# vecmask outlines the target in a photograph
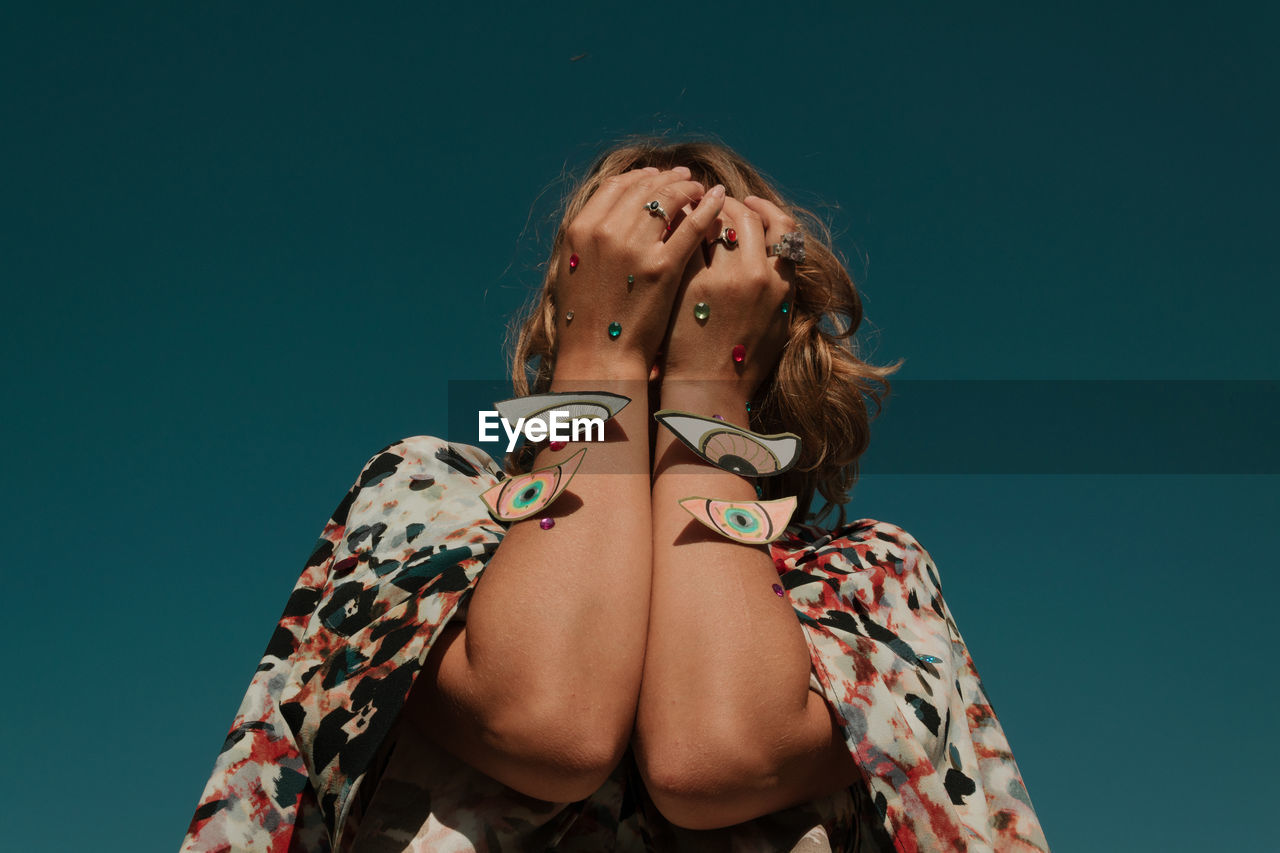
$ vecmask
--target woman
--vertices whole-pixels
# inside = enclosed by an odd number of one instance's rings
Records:
[[[535,514],[512,522],[486,503],[507,475],[476,449],[419,436],[390,446],[370,460],[330,521],[291,598],[224,747],[182,849],[345,850],[1048,850],[1019,772],[940,590],[936,569],[920,544],[897,526],[866,519],[829,530],[794,523],[767,548],[747,543],[746,527],[796,496],[800,520],[816,494],[842,504],[869,438],[864,402],[891,371],[861,362],[846,344],[862,315],[850,277],[811,226],[804,240],[791,207],[742,159],[722,146],[635,144],[609,151],[569,198],[538,301],[519,330],[513,366],[517,394],[614,394],[632,401],[609,414],[604,441],[528,444],[508,474],[550,469],[571,483]],[[798,457],[767,478],[750,465],[729,465],[652,415],[682,412],[752,441],[783,432],[798,438]],[[689,513],[714,499],[739,510],[743,531],[695,523]]]

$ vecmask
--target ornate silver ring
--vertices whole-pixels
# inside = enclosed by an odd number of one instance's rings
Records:
[[[781,237],[779,242],[766,247],[766,256],[775,256],[787,259],[799,264],[805,263],[805,242],[803,232],[796,231],[784,233]]]

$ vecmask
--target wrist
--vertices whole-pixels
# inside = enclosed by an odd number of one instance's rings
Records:
[[[633,351],[611,352],[591,352],[575,351],[557,356],[553,373],[553,385],[558,382],[589,383],[594,380],[605,381],[648,381],[650,366],[644,354]]]
[[[660,392],[660,408],[680,410],[705,417],[718,417],[728,423],[745,428],[749,427],[748,396],[744,387],[739,381],[725,380],[682,380],[668,377],[664,379]]]

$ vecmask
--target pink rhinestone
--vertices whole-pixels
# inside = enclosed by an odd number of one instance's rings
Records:
[[[561,450],[565,448],[567,443],[563,441],[552,441],[549,445],[549,449],[553,451],[557,451]]]
[[[746,350],[743,345],[739,344],[734,346],[732,352],[732,357],[734,362],[739,364],[745,361]]]
[[[775,594],[780,597],[784,596],[784,590],[782,586],[778,584],[773,584],[772,588]]]
[[[575,254],[571,254],[569,261],[570,270],[575,270],[579,265],[579,257]]]
[[[542,530],[551,530],[555,525],[555,519],[546,516],[539,521],[539,525]]]
[[[719,414],[713,414],[713,418],[720,421],[724,421],[725,420],[723,416]]]

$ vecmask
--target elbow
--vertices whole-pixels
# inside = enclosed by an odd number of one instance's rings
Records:
[[[636,755],[638,767],[651,801],[667,820],[678,827],[691,830],[711,830],[733,825],[759,816],[753,806],[760,794],[777,783],[777,771],[749,735],[724,732],[718,734],[702,733],[698,735],[646,739]]]
[[[538,758],[515,766],[510,766],[494,778],[510,789],[534,799],[555,803],[572,803],[586,799],[602,787],[613,769],[602,763],[594,763],[588,766],[572,758],[554,756],[543,759]]]
[[[553,740],[538,745],[537,749],[527,754],[529,759],[514,768],[509,778],[499,780],[512,789],[535,799],[558,803],[571,803],[586,799],[602,787],[622,758],[603,748],[594,748],[582,742],[558,745]]]
[[[630,732],[588,715],[559,711],[537,712],[526,708],[493,720],[486,737],[494,753],[504,757],[489,774],[511,789],[539,800],[562,803],[577,802],[590,796],[604,784],[624,755]]]
[[[548,667],[477,666],[466,650],[464,629],[454,629],[433,649],[421,676],[410,693],[404,712],[421,733],[446,752],[507,787],[534,799],[562,803],[575,802],[591,795],[602,786],[624,756],[635,715],[635,706],[593,690],[581,680],[564,679]]]

